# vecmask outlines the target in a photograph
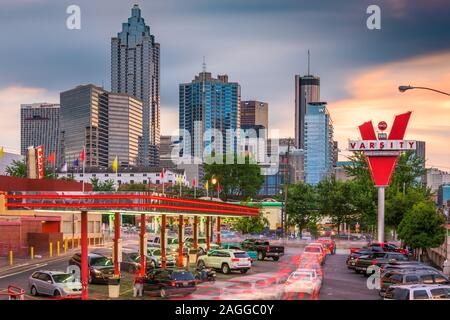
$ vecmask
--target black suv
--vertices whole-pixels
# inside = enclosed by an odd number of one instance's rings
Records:
[[[185,296],[193,293],[196,289],[196,280],[194,276],[191,272],[184,270],[174,270],[154,269],[146,274],[144,281],[144,291],[158,294],[161,298],[165,298],[171,295],[183,295]]]
[[[382,285],[380,290],[380,294],[382,297],[388,288],[393,285],[400,285],[423,284],[450,284],[449,279],[438,271],[428,270],[412,270],[390,271],[385,273],[382,278]]]
[[[88,266],[90,271],[89,274],[89,283],[107,283],[110,278],[114,276],[114,265],[111,259],[107,257],[100,254],[94,253],[88,253]],[[76,265],[81,269],[81,254],[76,252],[69,261],[69,265]]]

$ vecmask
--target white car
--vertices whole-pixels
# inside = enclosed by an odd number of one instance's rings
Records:
[[[197,243],[199,252],[199,255],[203,255],[206,254],[207,250],[206,245],[206,239],[205,237],[201,237],[197,239]],[[193,238],[191,237],[186,237],[184,241],[185,241],[185,246],[189,248],[192,248],[193,246]],[[220,247],[218,244],[210,242],[210,250],[216,250],[220,248]]]
[[[230,249],[225,250],[213,250],[205,255],[199,257],[197,263],[198,268],[202,268],[204,267],[217,269],[221,270],[222,273],[227,274],[234,270],[238,270],[242,273],[246,273],[251,267],[251,259],[245,251]]]
[[[305,293],[311,295],[316,295],[319,293],[322,283],[322,281],[316,272],[313,270],[298,269],[292,273],[286,281],[284,287],[284,293],[286,294],[301,293]]]
[[[55,296],[64,297],[81,297],[81,291],[82,287],[80,281],[76,279],[74,275],[65,272],[57,271],[47,271],[42,270],[34,272],[29,278],[28,285],[30,294],[34,296],[42,294],[43,295]]]
[[[384,300],[450,300],[450,285],[435,285],[417,284],[412,285],[402,285],[390,286],[386,291],[384,296]]]

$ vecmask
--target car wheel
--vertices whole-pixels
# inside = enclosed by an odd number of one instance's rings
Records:
[[[257,255],[258,260],[262,261],[263,259],[264,261],[264,255],[260,250]]]
[[[242,269],[240,270],[241,274],[243,274],[247,273],[248,269]]]
[[[165,288],[161,287],[163,288],[160,288],[160,297],[162,298],[166,298],[167,296],[167,294]]]
[[[198,260],[197,266],[199,269],[203,269],[205,266],[205,265],[204,261],[200,260],[199,262]]]
[[[222,266],[221,270],[223,274],[229,274],[230,272],[230,268],[228,264],[227,263],[223,263],[225,264],[222,264]]]
[[[30,290],[30,294],[33,296],[37,296],[38,294],[38,292],[35,286],[32,286]]]
[[[279,261],[279,257],[273,257],[274,262],[275,261]]]
[[[62,295],[61,294],[59,290],[55,290],[53,294],[54,297],[58,297]]]

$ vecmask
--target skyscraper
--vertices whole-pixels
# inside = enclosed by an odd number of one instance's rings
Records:
[[[256,126],[260,125],[267,129],[268,129],[268,103],[252,100],[247,101],[241,101],[241,126]]]
[[[303,149],[304,147],[305,116],[307,112],[307,107],[308,103],[313,102],[320,102],[320,78],[309,74],[305,76],[296,75],[295,78],[295,146],[298,148]]]
[[[40,103],[34,103],[32,104],[21,104],[21,154],[25,157],[28,146],[37,146],[42,145],[43,147],[45,159],[46,158],[53,153],[56,160],[58,156],[59,132],[60,104]]]
[[[143,101],[142,146],[140,159],[143,165],[148,166],[157,166],[159,162],[160,126],[160,45],[155,41],[155,37],[151,34],[150,29],[141,16],[141,11],[138,5],[134,5],[131,11],[131,16],[128,21],[122,24],[122,31],[118,33],[117,37],[111,38],[111,91],[118,93],[126,93]]]
[[[109,166],[112,166],[114,160],[117,156],[119,167],[132,167],[138,165],[139,147],[142,137],[142,102],[131,96],[126,94],[108,93],[108,150]]]
[[[331,175],[333,166],[334,147],[333,136],[333,125],[325,102],[311,102],[308,105],[305,117],[305,132],[304,147],[304,166],[305,182],[309,184],[317,184],[323,179]]]
[[[213,78],[210,73],[204,70],[190,83],[179,84],[179,128],[186,131],[190,137],[181,132],[182,146],[184,156],[190,155],[199,159],[203,158],[203,155],[220,154],[236,153],[240,126],[240,101],[241,89],[239,83],[235,82],[228,82],[228,75],[219,75],[217,79]],[[214,130],[221,134],[222,139],[214,135]],[[232,129],[235,134],[229,135]]]
[[[59,164],[66,162],[70,165],[74,161],[80,158],[80,152],[85,146],[85,165],[88,167],[108,167],[108,92],[92,84],[80,85],[73,89],[65,91],[60,93],[60,143],[61,147]]]

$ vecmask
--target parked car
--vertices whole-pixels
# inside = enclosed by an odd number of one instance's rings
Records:
[[[77,279],[71,274],[65,272],[55,271],[49,271],[42,270],[34,272],[29,278],[28,281],[28,286],[30,294],[34,296],[42,294],[43,295],[66,297],[74,297],[76,298],[81,297],[81,288],[82,290],[81,282]]]
[[[107,283],[109,279],[114,276],[114,265],[111,259],[105,256],[101,255],[97,253],[89,253],[88,256],[89,278],[89,283]],[[69,265],[77,265],[81,269],[81,254],[76,252],[69,261]]]
[[[369,248],[380,248],[384,251],[391,252],[396,252],[401,253],[407,255],[409,254],[409,250],[405,248],[398,247],[397,245],[393,243],[375,242],[369,242],[367,246]]]
[[[349,269],[354,269],[356,264],[356,259],[361,256],[368,255],[369,255],[375,252],[370,249],[366,248],[361,248],[360,250],[352,252],[350,254],[347,258],[346,262],[348,270]]]
[[[149,248],[147,249],[148,255],[148,262],[150,266],[154,268],[161,267],[161,264],[162,252],[160,248]],[[166,266],[168,267],[172,267],[176,265],[176,258],[173,254],[173,253],[170,249],[166,249]]]
[[[250,258],[252,262],[256,260],[257,260],[257,252],[252,250],[247,250],[247,249],[242,247],[240,244],[221,244],[221,249],[228,249],[241,250],[246,251]]]
[[[193,293],[196,289],[196,280],[194,276],[191,272],[184,270],[162,269],[154,269],[147,273],[144,279],[144,292],[157,293],[162,298],[174,295],[188,295]]]
[[[333,240],[329,237],[324,237],[320,238],[316,241],[323,244],[330,254],[335,254],[336,252],[336,244],[334,240]]]
[[[278,261],[284,254],[284,246],[278,246],[272,245],[267,241],[263,241],[255,239],[246,239],[239,245],[245,250],[256,251],[258,260],[263,260],[267,257],[271,258],[275,261]]]
[[[367,268],[372,265],[375,265],[381,267],[392,262],[397,261],[407,261],[409,260],[407,256],[403,254],[394,252],[376,252],[371,254],[358,257],[355,262],[354,270],[358,273],[362,273],[366,274]]]
[[[150,247],[158,247],[158,249],[161,245],[161,239],[159,236],[155,236],[150,239],[147,240],[147,246]],[[178,247],[178,238],[172,237],[168,236],[170,237],[167,237],[167,248],[171,248]]]
[[[201,268],[205,267],[210,268],[217,269],[221,270],[222,273],[227,274],[235,270],[245,273],[251,268],[251,261],[249,256],[245,251],[239,250],[224,249],[222,250],[214,250],[210,251],[207,255],[199,256],[197,263],[197,267]]]
[[[305,293],[311,295],[316,295],[319,293],[322,283],[321,279],[317,275],[314,271],[310,270],[298,269],[292,273],[286,281],[284,285],[284,292],[286,296],[293,293]]]
[[[392,271],[386,272],[383,276],[381,281],[382,285],[380,291],[380,295],[383,296],[386,291],[390,286],[397,285],[420,284],[438,284],[445,285],[450,284],[450,282],[448,278],[436,270],[402,270],[400,271]]]
[[[389,287],[386,292],[384,296],[384,300],[450,300],[450,285],[432,285],[416,284],[414,285],[397,285]]]
[[[198,249],[199,251],[199,255],[203,255],[207,253],[206,237],[199,237],[197,240]],[[191,248],[193,247],[194,239],[191,237],[186,237],[184,241],[187,248]],[[218,244],[210,242],[210,250],[216,250],[220,248],[220,247]]]

